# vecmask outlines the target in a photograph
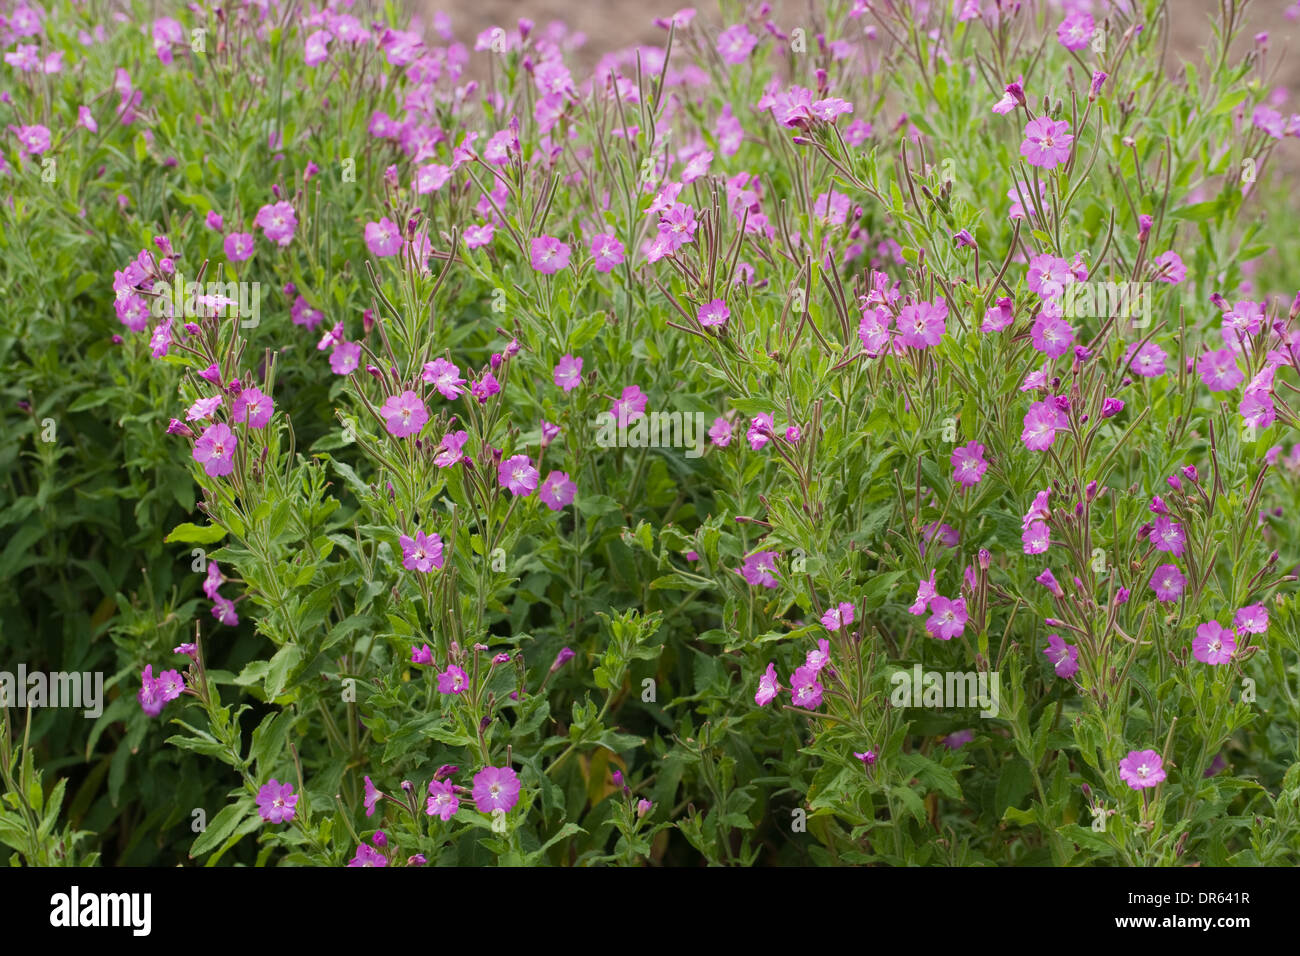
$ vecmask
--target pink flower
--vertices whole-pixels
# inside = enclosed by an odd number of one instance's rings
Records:
[[[1167,355],[1163,349],[1153,342],[1147,342],[1139,348],[1130,347],[1129,355],[1133,357],[1130,368],[1134,374],[1144,377],[1157,377],[1165,373]]]
[[[929,578],[921,580],[918,585],[916,600],[912,606],[908,608],[910,614],[917,615],[924,614],[937,594],[936,585],[936,570],[931,570]]]
[[[1035,521],[1025,528],[1022,535],[1023,553],[1031,555],[1045,553],[1050,545],[1050,530],[1048,525],[1041,521]]]
[[[968,619],[968,614],[964,599],[958,598],[953,600],[937,595],[930,602],[931,617],[926,621],[926,630],[934,637],[946,641],[961,634]]]
[[[245,261],[253,255],[254,249],[254,236],[250,233],[233,233],[225,237],[223,247],[226,257],[233,262]]]
[[[822,616],[820,620],[824,627],[833,632],[842,629],[846,629],[855,621],[855,607],[852,603],[842,602],[838,606],[828,609]]]
[[[963,487],[970,487],[980,482],[988,466],[988,462],[983,459],[984,448],[982,444],[972,441],[958,448],[952,453],[951,462],[954,469],[953,479]]]
[[[1057,32],[1058,40],[1067,50],[1076,51],[1087,46],[1095,30],[1094,22],[1091,16],[1082,12],[1074,12],[1067,16],[1059,26]]]
[[[1235,353],[1229,348],[1210,351],[1202,354],[1197,358],[1197,371],[1204,385],[1212,392],[1227,391],[1233,389],[1243,381],[1245,376],[1238,366]]]
[[[481,404],[485,404],[489,397],[500,392],[500,385],[491,371],[485,371],[481,377],[471,385],[471,394]]]
[[[467,248],[476,249],[488,245],[494,237],[495,227],[490,223],[467,226],[463,234]]]
[[[450,781],[431,780],[428,787],[429,795],[426,806],[426,814],[430,816],[437,816],[445,822],[450,820],[459,808],[459,801],[453,785]]]
[[[567,393],[581,384],[581,374],[584,360],[565,354],[554,368],[553,377],[555,384]]]
[[[1064,120],[1055,122],[1044,115],[1026,123],[1024,138],[1019,151],[1031,165],[1050,169],[1069,160],[1074,137],[1068,132],[1070,123]]]
[[[1177,253],[1171,250],[1161,254],[1155,258],[1154,264],[1157,268],[1156,277],[1158,281],[1174,284],[1182,282],[1186,276],[1186,267],[1181,258]]]
[[[532,240],[530,247],[531,263],[535,271],[544,274],[553,274],[564,269],[569,265],[571,248],[557,238],[549,236],[542,236]]]
[[[463,669],[455,665],[450,665],[438,675],[437,680],[438,689],[440,693],[458,695],[464,692],[467,682],[467,676]]]
[[[1186,578],[1176,565],[1166,563],[1156,568],[1151,578],[1150,585],[1158,601],[1165,603],[1175,602],[1181,597],[1186,583]]]
[[[233,457],[238,444],[237,438],[225,424],[217,423],[207,427],[195,444],[192,454],[193,459],[203,465],[206,474],[212,478],[230,474],[233,470]]]
[[[449,400],[455,399],[463,393],[466,382],[460,376],[460,370],[456,365],[445,359],[439,358],[424,364],[421,378],[426,382],[432,384],[443,397]]]
[[[232,601],[218,594],[213,599],[214,605],[211,611],[213,617],[224,626],[233,627],[238,625],[239,619]]]
[[[185,421],[201,421],[209,418],[216,409],[222,405],[222,398],[219,394],[211,397],[197,400],[187,411]]]
[[[753,450],[758,450],[765,446],[771,439],[774,433],[774,429],[772,417],[766,413],[760,413],[753,418],[748,428],[746,436]]]
[[[236,422],[247,422],[251,428],[263,428],[269,423],[274,411],[274,401],[255,387],[249,387],[242,390],[233,403],[232,420]]]
[[[810,650],[806,656],[805,666],[815,674],[819,673],[829,662],[830,657],[829,650],[829,639],[819,638],[817,648]]]
[[[1262,634],[1267,631],[1269,616],[1266,608],[1261,603],[1240,608],[1234,616],[1234,625],[1237,631],[1244,633]]]
[[[1211,621],[1198,626],[1192,645],[1194,659],[1203,663],[1215,666],[1229,662],[1236,649],[1236,640],[1233,632],[1225,628],[1216,621]]]
[[[816,709],[822,704],[823,687],[817,680],[818,672],[806,666],[797,669],[791,677],[791,692],[794,705],[807,709]]]
[[[427,535],[422,530],[418,530],[415,538],[405,535],[400,536],[399,541],[403,554],[403,565],[406,569],[427,573],[434,569],[440,569],[444,566],[443,543],[438,533]]]
[[[730,314],[729,310],[722,299],[715,299],[700,307],[697,313],[697,318],[701,325],[705,327],[725,326]]]
[[[576,494],[576,485],[565,472],[552,471],[547,477],[540,487],[539,498],[551,511],[559,511],[572,502]]]
[[[1172,553],[1175,556],[1181,556],[1185,549],[1185,535],[1182,525],[1164,514],[1156,517],[1151,535],[1151,542],[1157,551]]]
[[[595,236],[590,240],[589,247],[594,260],[594,266],[597,272],[608,273],[625,261],[625,247],[611,232]]]
[[[473,777],[473,798],[478,811],[485,813],[502,812],[507,813],[516,805],[520,791],[520,783],[516,772],[511,767],[485,767]]]
[[[278,824],[292,820],[294,816],[298,795],[294,794],[292,785],[288,783],[280,784],[274,777],[260,788],[256,800],[259,815],[269,823]]]
[[[1161,756],[1154,750],[1132,751],[1119,762],[1120,776],[1134,791],[1155,786],[1167,778],[1163,768]]]
[[[397,224],[385,217],[378,222],[370,222],[365,227],[364,234],[365,242],[371,253],[377,257],[385,257],[395,255],[401,250],[401,232]]]
[[[380,409],[380,415],[384,418],[387,431],[395,437],[409,437],[418,434],[429,419],[429,414],[424,404],[414,391],[406,390],[399,396],[389,396]]]
[[[426,643],[419,648],[412,647],[410,661],[413,664],[428,665],[433,665],[433,657],[431,648]]]
[[[765,706],[776,698],[782,688],[779,682],[775,664],[769,663],[766,671],[760,679],[755,701],[759,706]]]
[[[464,445],[468,439],[468,431],[461,430],[456,432],[449,432],[443,438],[438,447],[438,453],[434,459],[435,465],[440,468],[450,467],[462,461],[465,457],[462,451]]]
[[[714,421],[708,432],[709,437],[713,444],[720,447],[725,447],[730,444],[732,437],[732,424],[724,417],[718,416]]]
[[[742,563],[742,567],[737,571],[751,586],[760,586],[768,588],[775,588],[779,585],[776,577],[775,560],[778,553],[771,551],[760,551],[746,557]]]
[[[1074,340],[1074,331],[1071,325],[1063,319],[1044,313],[1039,313],[1031,330],[1031,339],[1035,349],[1051,358],[1059,358],[1067,352]]]
[[[1024,417],[1024,426],[1021,438],[1027,449],[1033,451],[1044,451],[1054,443],[1057,430],[1067,427],[1064,415],[1054,401],[1050,400],[1035,402]]]
[[[1056,633],[1048,636],[1048,646],[1043,652],[1052,664],[1058,677],[1069,679],[1080,669],[1077,662],[1078,654],[1078,647],[1066,644]]]
[[[539,473],[532,465],[530,457],[523,455],[516,455],[501,462],[498,467],[498,477],[500,485],[516,496],[529,496],[538,486]]]
[[[377,850],[364,843],[358,845],[354,858],[346,865],[350,867],[386,867],[388,862],[385,856]]]
[[[255,217],[254,225],[262,229],[267,239],[276,242],[281,246],[286,246],[292,241],[297,222],[294,210],[290,203],[283,201],[261,207]]]
[[[726,63],[734,65],[745,62],[758,42],[758,38],[751,34],[744,24],[736,24],[721,32],[717,38],[716,47],[718,53]]]
[[[649,398],[642,392],[638,386],[632,385],[624,388],[620,398],[614,402],[609,413],[614,416],[619,426],[636,420],[644,415]]]
[[[346,375],[356,370],[359,366],[361,354],[361,344],[352,342],[340,342],[331,352],[329,361],[333,373],[339,375]]]
[[[30,155],[38,155],[51,147],[51,137],[49,129],[43,125],[36,124],[28,126],[9,126],[10,129],[18,139],[25,152]]]
[[[898,325],[903,344],[909,347],[920,349],[928,348],[938,344],[946,330],[947,304],[941,301],[936,303],[923,302],[903,307],[898,318]]]
[[[152,665],[147,665],[141,675],[142,685],[138,693],[137,698],[144,712],[151,717],[158,716],[164,708],[166,703],[162,690],[157,681],[152,674]]]

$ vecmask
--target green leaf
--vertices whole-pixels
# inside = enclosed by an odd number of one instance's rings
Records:
[[[178,525],[166,537],[163,543],[178,543],[211,544],[216,543],[226,536],[226,529],[219,526],[199,526],[189,522]]]

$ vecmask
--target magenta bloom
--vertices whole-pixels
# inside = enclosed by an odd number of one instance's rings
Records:
[[[408,437],[418,434],[429,419],[429,414],[424,404],[414,391],[406,390],[401,395],[388,397],[380,409],[380,414],[384,418],[387,431],[395,437]]]
[[[1266,608],[1261,603],[1240,608],[1234,616],[1234,625],[1237,631],[1244,633],[1262,634],[1267,631],[1269,616]]]
[[[254,249],[254,236],[250,233],[232,233],[224,238],[223,246],[226,257],[233,262],[245,261],[253,255]]]
[[[769,663],[766,671],[760,679],[758,690],[755,696],[755,702],[760,706],[765,706],[775,698],[782,688],[779,682],[775,664]]]
[[[377,222],[369,222],[365,227],[364,234],[365,242],[371,253],[377,257],[385,257],[395,255],[401,250],[401,232],[396,223],[386,217]]]
[[[10,129],[18,139],[26,153],[30,155],[38,155],[51,147],[51,135],[49,129],[43,125],[37,124],[28,126],[9,126]]]
[[[382,853],[367,844],[361,843],[358,847],[353,859],[346,865],[350,867],[386,867],[389,863]]]
[[[462,694],[467,683],[467,676],[464,670],[455,665],[450,665],[437,676],[438,691],[442,694]]]
[[[1186,583],[1186,579],[1177,566],[1172,564],[1163,564],[1154,571],[1150,584],[1158,601],[1168,603],[1176,601],[1181,597]]]
[[[429,795],[426,806],[426,814],[430,816],[437,816],[445,822],[450,820],[459,808],[459,800],[456,795],[454,785],[449,781],[432,780],[428,786]]]
[[[903,307],[898,318],[898,325],[903,344],[909,347],[920,349],[932,347],[938,344],[946,330],[947,304],[941,301],[937,303],[923,302]]]
[[[411,655],[410,662],[413,664],[428,665],[433,665],[433,659],[432,650],[427,644],[423,644],[421,647],[417,648],[413,646],[411,650]]]
[[[619,399],[615,401],[609,412],[616,418],[617,423],[621,426],[636,420],[644,415],[648,402],[648,397],[642,392],[638,386],[632,385],[624,388]]]
[[[1031,338],[1035,349],[1051,358],[1058,358],[1068,352],[1074,340],[1074,331],[1071,325],[1061,318],[1044,313],[1039,313],[1031,330]]]
[[[1050,528],[1044,521],[1033,521],[1025,528],[1022,535],[1023,552],[1030,555],[1045,553],[1050,545]]]
[[[576,358],[571,355],[565,354],[554,368],[553,377],[555,384],[567,393],[580,385],[583,362],[582,358]]]
[[[1134,374],[1144,377],[1157,377],[1165,373],[1167,354],[1162,348],[1153,342],[1148,342],[1135,350],[1130,367]]]
[[[517,802],[520,791],[520,784],[517,773],[511,767],[485,767],[474,776],[472,793],[477,809],[485,814],[499,811],[508,813]]]
[[[233,456],[239,442],[229,427],[219,422],[207,427],[195,444],[192,454],[193,459],[203,465],[205,473],[212,478],[230,474],[233,470]]]
[[[816,709],[821,705],[824,688],[817,680],[818,672],[806,666],[797,669],[791,677],[791,693],[794,705],[808,709]]]
[[[465,459],[462,450],[469,437],[467,431],[462,430],[455,432],[449,432],[443,438],[438,447],[438,452],[434,459],[435,465],[440,468],[450,467]]]
[[[1192,643],[1193,655],[1200,662],[1214,666],[1229,662],[1236,649],[1236,641],[1234,633],[1216,622],[1212,621],[1198,626],[1195,638]]]
[[[1174,521],[1166,515],[1159,515],[1155,520],[1153,529],[1151,533],[1151,541],[1157,551],[1172,553],[1175,556],[1182,556],[1185,549],[1185,535],[1182,525]]]
[[[920,615],[924,614],[932,601],[937,596],[936,583],[936,569],[931,571],[928,579],[922,579],[918,584],[916,600],[908,610],[912,615]]]
[[[746,436],[753,450],[759,450],[769,442],[773,435],[774,424],[771,416],[766,413],[760,413],[753,418],[747,430]]]
[[[961,635],[968,617],[965,601],[961,598],[951,600],[941,596],[936,596],[928,603],[932,616],[926,621],[926,629],[932,636],[945,641]]]
[[[1186,267],[1180,256],[1175,252],[1170,250],[1154,258],[1154,265],[1157,269],[1156,275],[1157,281],[1175,284],[1182,282],[1186,276]]]
[[[775,561],[778,553],[771,551],[759,551],[745,558],[741,568],[737,571],[751,586],[760,586],[768,588],[775,588],[779,585],[776,576]]]
[[[815,674],[820,672],[830,661],[830,651],[829,640],[821,637],[818,641],[818,646],[814,649],[809,651],[806,656],[805,666]]]
[[[593,258],[596,271],[602,273],[609,273],[617,266],[623,263],[625,259],[625,247],[613,234],[607,233],[595,236],[590,240],[589,247]]]
[[[1050,169],[1069,160],[1074,137],[1069,133],[1069,121],[1053,121],[1044,115],[1027,122],[1024,133],[1025,138],[1020,147],[1020,152],[1031,165]]]
[[[970,487],[980,482],[989,464],[983,458],[984,446],[977,442],[972,441],[956,449],[951,456],[951,462],[954,469],[953,480],[963,487]]]
[[[268,424],[274,411],[274,401],[255,387],[249,387],[242,390],[239,396],[234,401],[232,411],[232,420],[236,422],[247,422],[250,427],[262,429]]]
[[[722,299],[715,299],[700,307],[697,313],[697,319],[703,327],[713,327],[725,325],[730,315],[729,310]]]
[[[550,510],[555,511],[561,510],[573,501],[577,490],[576,485],[566,472],[552,471],[542,483],[539,492],[539,498]]]
[[[296,215],[290,203],[283,201],[261,207],[255,217],[254,225],[262,229],[267,239],[276,242],[281,246],[287,246],[292,240],[297,223]]]
[[[213,598],[214,604],[211,610],[213,617],[221,624],[231,627],[237,626],[239,619],[232,601],[218,594]]]
[[[535,271],[545,274],[553,274],[566,268],[569,264],[571,251],[569,246],[557,238],[549,236],[542,236],[532,240],[530,247],[531,264]]]
[[[737,24],[727,28],[719,34],[716,44],[717,51],[725,63],[735,65],[745,62],[759,40],[747,28],[744,24]]]
[[[458,398],[464,391],[465,380],[460,377],[460,370],[456,365],[445,359],[439,358],[425,364],[422,371],[422,379],[431,384],[445,399],[452,400]]]
[[[1057,676],[1067,679],[1073,676],[1080,668],[1077,662],[1078,654],[1078,647],[1065,643],[1056,633],[1048,636],[1048,646],[1043,652],[1053,665]]]
[[[259,815],[269,823],[279,824],[293,819],[298,796],[294,794],[292,785],[288,783],[280,784],[274,777],[260,788],[256,800]]]
[[[498,478],[501,485],[513,494],[519,496],[529,496],[538,486],[539,473],[532,465],[530,457],[523,455],[517,455],[502,461],[498,467]]]
[[[1242,382],[1245,376],[1238,366],[1236,355],[1232,350],[1226,348],[1203,353],[1197,360],[1197,371],[1204,385],[1212,392],[1227,391],[1233,389]]]
[[[1057,430],[1065,426],[1064,417],[1054,402],[1047,400],[1033,403],[1023,421],[1024,426],[1021,438],[1027,449],[1033,451],[1044,451],[1054,443]]]
[[[151,717],[158,716],[162,711],[167,701],[158,681],[152,676],[152,665],[147,665],[141,673],[142,685],[137,697],[139,703],[146,714]]]
[[[833,632],[840,629],[849,627],[855,621],[855,607],[852,603],[842,602],[837,606],[827,610],[820,619],[824,627]]]
[[[1132,751],[1119,763],[1120,777],[1134,790],[1153,787],[1166,779],[1166,773],[1163,768],[1161,756],[1154,750]]]
[[[440,569],[444,566],[443,543],[438,533],[428,535],[418,529],[415,538],[402,534],[399,539],[403,554],[403,565],[406,569],[427,573],[434,569]]]
[[[732,425],[726,418],[720,416],[715,419],[708,432],[709,437],[712,443],[720,447],[725,447],[730,444],[732,437]]]
[[[1095,27],[1092,17],[1086,13],[1080,12],[1074,12],[1067,16],[1059,26],[1057,32],[1058,40],[1067,50],[1076,51],[1086,46],[1094,33]]]
[[[338,344],[331,352],[329,360],[332,373],[339,375],[349,375],[359,367],[361,355],[361,347],[359,343],[345,341]]]

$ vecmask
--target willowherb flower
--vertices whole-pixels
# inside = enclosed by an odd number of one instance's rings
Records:
[[[813,674],[817,674],[829,663],[830,655],[829,640],[821,637],[816,648],[809,651],[806,656],[805,665]]]
[[[1095,30],[1094,20],[1087,12],[1075,11],[1069,14],[1058,27],[1057,34],[1058,40],[1062,46],[1071,51],[1077,51],[1087,46],[1092,37]]]
[[[935,303],[923,302],[904,306],[898,317],[898,326],[902,343],[910,348],[925,349],[938,345],[946,330],[947,305],[943,300]]]
[[[447,781],[440,781],[435,779],[430,781],[428,788],[429,795],[426,805],[426,815],[431,816],[437,816],[444,822],[449,821],[459,808],[459,800],[456,794],[454,785]]]
[[[467,460],[463,452],[463,448],[469,437],[467,431],[448,432],[441,441],[434,459],[434,464],[440,468],[450,467],[462,461]]]
[[[758,689],[755,695],[755,703],[760,706],[765,706],[777,697],[782,688],[776,671],[775,664],[769,663],[765,672],[760,679]]]
[[[1269,620],[1268,610],[1261,603],[1240,608],[1234,616],[1234,626],[1238,632],[1258,634],[1263,634],[1267,631]]]
[[[344,341],[335,346],[331,352],[329,360],[332,373],[339,375],[349,375],[359,367],[361,355],[361,345],[357,343]]]
[[[1027,449],[1033,451],[1044,451],[1054,443],[1057,431],[1069,427],[1065,417],[1054,401],[1050,399],[1033,403],[1024,417],[1021,439]]]
[[[855,622],[855,607],[852,603],[840,602],[838,606],[830,608],[823,614],[820,620],[826,629],[833,632],[842,629],[846,629]]]
[[[1024,132],[1024,138],[1019,151],[1029,164],[1050,170],[1069,159],[1074,137],[1068,132],[1070,124],[1066,120],[1054,121],[1047,117],[1043,116],[1027,122]]]
[[[1057,676],[1068,679],[1078,671],[1078,647],[1067,644],[1057,634],[1050,634],[1048,638],[1048,646],[1043,652],[1048,659],[1052,663]]]
[[[214,605],[210,612],[221,624],[232,627],[237,626],[239,620],[235,610],[235,603],[220,595],[213,597]]]
[[[455,665],[449,665],[446,669],[437,675],[437,684],[439,692],[445,694],[460,694],[464,692],[468,679],[464,670]]]
[[[250,233],[232,233],[224,238],[223,247],[226,257],[233,262],[239,262],[247,260],[254,254],[254,236]]]
[[[714,445],[721,447],[726,447],[731,443],[733,426],[725,417],[718,416],[714,421],[708,432],[709,438]]]
[[[388,863],[387,858],[377,850],[364,843],[358,845],[354,858],[346,865],[350,867],[386,867]]]
[[[1022,532],[1022,546],[1024,554],[1031,555],[1046,553],[1050,545],[1050,528],[1044,521],[1034,521]]]
[[[449,400],[456,399],[464,392],[465,380],[460,377],[460,370],[456,365],[445,359],[439,358],[424,364],[421,375],[424,381],[433,385],[436,390],[445,398]]]
[[[552,512],[561,510],[573,501],[576,494],[577,487],[566,472],[552,471],[542,483],[539,490],[539,498]]]
[[[560,360],[555,367],[553,373],[553,381],[567,393],[580,385],[583,362],[582,358],[566,354]]]
[[[424,644],[418,648],[413,646],[411,650],[411,655],[410,662],[413,664],[428,665],[433,665],[433,657],[432,650],[428,644]]]
[[[954,469],[953,480],[963,487],[971,487],[980,482],[988,466],[988,462],[984,458],[984,446],[977,442],[972,441],[954,450],[951,457],[951,463]]]
[[[525,455],[516,455],[502,461],[498,467],[498,477],[500,485],[515,495],[527,497],[538,487],[539,472],[532,466],[531,458]]]
[[[400,395],[389,396],[380,409],[380,415],[384,418],[387,431],[394,436],[401,438],[417,435],[429,419],[428,411],[418,395],[414,391],[406,390]]]
[[[385,217],[377,222],[367,223],[364,230],[364,237],[366,245],[370,252],[377,257],[385,257],[395,255],[400,252],[402,243],[401,231],[397,224]]]
[[[1161,756],[1154,750],[1138,751],[1134,750],[1119,762],[1120,778],[1134,790],[1138,790],[1155,786],[1167,778]]]
[[[481,812],[490,814],[497,811],[508,813],[518,801],[520,790],[520,782],[517,774],[511,767],[485,767],[473,777],[472,792],[476,807]]]
[[[716,51],[727,64],[735,65],[745,62],[758,42],[758,38],[753,35],[744,24],[735,24],[722,31],[718,36],[716,44]]]
[[[530,251],[531,263],[534,270],[543,274],[554,274],[566,268],[569,264],[571,251],[569,246],[553,236],[542,236],[531,240]]]
[[[424,531],[418,529],[415,538],[401,534],[399,541],[403,554],[403,565],[406,569],[427,573],[435,569],[440,569],[444,566],[443,543],[438,534],[426,535]]]
[[[1067,352],[1074,341],[1074,329],[1068,322],[1061,318],[1042,312],[1037,315],[1031,330],[1031,338],[1034,348],[1050,358],[1059,358]]]
[[[760,586],[768,588],[776,588],[778,584],[775,565],[777,553],[772,551],[760,551],[750,555],[743,560],[741,568],[736,571],[752,586]]]
[[[615,400],[609,412],[615,419],[620,427],[636,420],[644,415],[648,404],[648,398],[638,386],[632,385],[624,388],[619,399]]]
[[[263,428],[269,423],[274,411],[274,402],[270,397],[262,393],[258,388],[250,386],[241,390],[232,407],[232,420],[238,423],[246,421],[251,428]]]
[[[1236,641],[1235,634],[1215,621],[1211,621],[1198,626],[1192,645],[1193,655],[1196,660],[1213,666],[1226,663],[1230,661],[1236,649]]]
[[[374,785],[370,777],[366,774],[363,778],[364,786],[364,790],[363,803],[367,817],[372,816],[379,800],[383,795]]]
[[[1186,583],[1186,579],[1177,566],[1169,563],[1158,566],[1151,577],[1150,586],[1155,593],[1156,599],[1163,603],[1169,603],[1177,601],[1182,595]]]
[[[608,273],[625,261],[625,249],[623,244],[613,233],[604,233],[594,236],[589,242],[589,247],[593,260],[594,267],[598,273]]]
[[[919,583],[915,603],[907,610],[914,615],[920,615],[924,614],[937,594],[936,585],[936,569],[931,571],[928,579],[922,579]]]
[[[950,599],[936,595],[929,602],[930,617],[926,623],[926,630],[933,637],[946,641],[961,635],[969,615],[963,598]]]
[[[205,473],[211,477],[218,477],[230,474],[234,468],[233,457],[238,444],[236,436],[225,424],[217,423],[207,427],[195,444],[192,454],[194,460],[203,465]]]
[[[283,200],[260,208],[254,219],[254,225],[262,229],[267,239],[276,243],[283,247],[289,245],[293,238],[297,223],[295,212],[291,204]]]
[[[1158,551],[1170,553],[1179,558],[1184,553],[1186,537],[1182,525],[1166,515],[1158,515],[1155,520],[1150,536],[1153,547]]]
[[[817,680],[818,675],[817,671],[805,665],[796,669],[791,678],[791,693],[794,705],[807,709],[813,710],[821,706],[824,688]]]
[[[702,327],[717,327],[725,325],[730,315],[730,311],[722,299],[715,299],[698,308],[697,319]]]
[[[286,822],[294,818],[298,795],[294,793],[292,784],[286,783],[282,784],[272,777],[268,782],[259,789],[256,800],[259,815],[265,821],[275,824]]]

